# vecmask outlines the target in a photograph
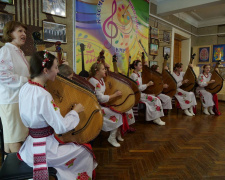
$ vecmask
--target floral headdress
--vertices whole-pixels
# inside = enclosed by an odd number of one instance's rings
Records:
[[[95,71],[97,71],[97,68],[98,64],[102,63],[99,61],[97,61],[95,67]]]
[[[45,54],[44,52],[44,60],[42,62],[42,67],[44,67],[47,61],[48,63],[50,60],[48,57],[48,53],[50,53],[46,50],[44,50]]]

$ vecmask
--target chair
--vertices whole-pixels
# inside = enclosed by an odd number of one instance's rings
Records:
[[[178,115],[179,109],[181,109],[180,104],[175,96],[173,96],[172,99],[172,104],[175,109],[176,107],[177,113]]]
[[[0,179],[3,180],[20,180],[29,179],[33,178],[33,168],[28,166],[25,162],[19,160],[17,157],[16,153],[11,153],[9,154],[8,154],[4,162],[0,171]],[[52,176],[57,180],[56,174],[57,172],[57,170],[52,167],[50,167],[48,168],[49,172],[49,176]]]
[[[0,172],[0,179],[3,180],[20,180],[33,178],[33,168],[28,166],[25,162],[19,160],[17,157],[16,153],[9,153],[9,154],[4,151],[4,144],[3,133],[3,129],[1,121],[0,122],[0,132],[1,148],[2,162],[2,166]],[[51,176],[55,178],[57,180],[56,174],[57,172],[57,170],[52,167],[50,167],[48,168],[49,172],[49,176]],[[4,156],[7,155],[6,159],[4,161]]]
[[[139,102],[137,106],[135,106],[131,109],[133,109],[134,116],[136,121],[140,121],[138,120],[143,119],[145,120],[145,117],[146,107],[145,103],[141,102]]]
[[[0,143],[1,147],[1,159],[2,157],[1,161],[3,164],[4,160],[4,156],[8,154],[4,151],[4,144],[3,133],[3,129],[1,119],[0,117],[0,137],[1,145]]]

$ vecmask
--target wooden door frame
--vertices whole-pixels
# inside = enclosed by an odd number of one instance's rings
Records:
[[[170,68],[171,72],[173,72],[174,60],[174,44],[175,34],[179,34],[180,36],[184,37],[184,40],[182,40],[181,51],[181,62],[183,65],[183,69],[186,69],[188,65],[191,55],[191,35],[184,32],[173,27],[172,30],[172,36],[171,40],[172,38],[171,51],[171,64]]]

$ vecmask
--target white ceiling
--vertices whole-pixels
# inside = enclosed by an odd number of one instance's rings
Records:
[[[174,15],[179,18],[198,28],[201,27],[211,26],[216,25],[225,25],[225,0],[153,0],[151,1],[157,5],[157,15],[163,17],[163,16]]]

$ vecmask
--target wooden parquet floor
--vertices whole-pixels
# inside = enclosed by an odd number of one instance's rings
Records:
[[[132,126],[136,128],[136,133],[129,133],[124,137],[125,141],[120,143],[122,147],[118,148],[112,147],[107,141],[109,133],[102,132],[101,134],[94,142],[93,148],[98,162],[98,166],[96,170],[97,180],[149,180],[166,179],[170,180],[185,179],[205,179],[209,180],[220,179],[225,179],[225,103],[220,101],[220,110],[223,114],[220,116],[208,116],[201,113],[200,102],[197,108],[198,110],[197,115],[193,117],[186,117],[180,109],[177,115],[176,109],[172,110],[169,115],[162,118],[166,123],[166,126],[159,126],[149,122],[145,122],[143,119],[138,121]]]

